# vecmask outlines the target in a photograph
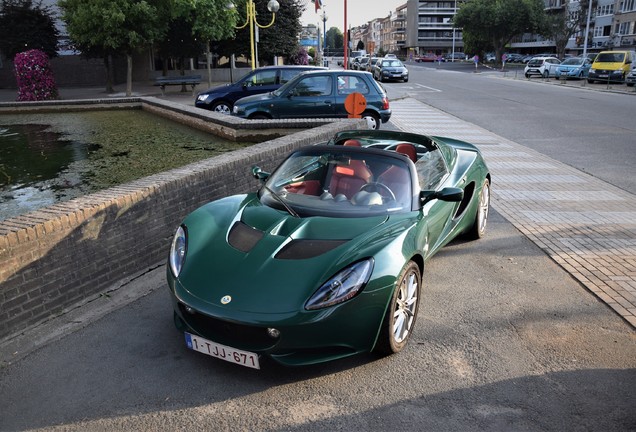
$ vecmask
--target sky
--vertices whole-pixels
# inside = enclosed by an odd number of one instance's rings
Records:
[[[395,12],[396,7],[405,4],[408,0],[347,0],[347,21],[349,27],[354,27],[362,25],[375,18],[382,18],[388,16],[390,12]],[[316,13],[314,4],[309,0],[304,0],[307,5],[304,13],[301,18],[302,25],[314,24],[319,25],[323,29],[322,14],[324,10],[327,16],[326,29],[328,30],[332,27],[338,27],[342,32],[344,29],[344,0],[323,0],[323,8]]]

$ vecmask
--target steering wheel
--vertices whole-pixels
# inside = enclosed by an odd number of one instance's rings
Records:
[[[375,182],[371,182],[363,185],[360,189],[360,191],[373,192],[378,192],[381,196],[385,197],[390,198],[394,201],[397,201],[394,193],[389,187],[382,183]],[[384,196],[381,191],[387,192]],[[369,191],[365,190],[367,189],[372,189]]]

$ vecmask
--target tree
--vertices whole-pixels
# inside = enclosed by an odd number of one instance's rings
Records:
[[[329,50],[343,50],[344,46],[344,36],[340,29],[336,27],[331,27],[326,33],[326,45]]]
[[[34,49],[38,49],[46,53],[49,58],[57,56],[57,46],[59,34],[54,22],[54,15],[49,7],[42,6],[41,2],[34,3],[30,0],[3,0],[0,4],[0,49],[8,59],[13,59],[17,53]]]
[[[544,4],[542,0],[472,0],[462,4],[454,18],[454,25],[458,28],[462,28],[465,51],[483,53],[483,50],[495,49],[497,63],[501,61],[501,56],[506,45],[516,36],[525,33],[539,33],[543,30],[545,23]]]
[[[166,21],[162,20],[167,2],[157,1],[150,3],[144,0],[59,0],[58,5],[63,12],[63,16],[70,38],[81,47],[98,50],[102,52],[121,52],[127,56],[127,80],[126,93],[128,97],[132,94],[132,57],[133,53],[149,46],[164,34],[166,29]]]
[[[556,52],[559,57],[563,58],[565,53],[565,49],[570,38],[579,31],[585,32],[585,25],[587,18],[587,13],[590,0],[582,0],[574,4],[570,1],[566,2],[564,8],[556,13],[547,15],[543,33],[542,34],[555,42]]]
[[[297,36],[302,29],[300,18],[305,8],[303,0],[278,0],[281,9],[276,13],[274,24],[270,27],[263,29],[259,29],[258,58],[268,61],[276,56],[283,56],[289,59],[298,55],[299,47]],[[249,27],[236,31],[234,39],[225,39],[217,43],[215,48],[216,52],[229,57],[233,54],[251,57]],[[256,1],[257,19],[260,24],[267,25],[271,22],[272,13],[267,10],[267,1]],[[237,16],[237,25],[242,25],[246,22],[245,1],[241,0],[236,6]]]

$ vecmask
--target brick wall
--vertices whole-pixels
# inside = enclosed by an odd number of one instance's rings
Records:
[[[0,341],[14,338],[27,328],[43,322],[163,262],[167,257],[170,240],[177,225],[188,213],[206,202],[221,197],[255,190],[259,183],[250,176],[250,166],[257,165],[271,171],[288,152],[300,146],[326,141],[338,130],[366,127],[364,122],[352,120],[338,122],[299,132],[193,164],[32,212],[19,217],[0,221]]]

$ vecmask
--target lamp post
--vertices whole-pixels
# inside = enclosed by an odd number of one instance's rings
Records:
[[[326,53],[327,46],[326,41],[326,25],[327,17],[326,13],[323,8],[322,18],[323,24],[323,57]]]
[[[257,34],[259,28],[267,28],[273,26],[275,19],[275,14],[279,11],[280,6],[277,0],[270,0],[267,5],[267,9],[272,13],[272,18],[270,24],[264,25],[257,22],[257,15],[256,6],[253,0],[248,0],[246,4],[246,22],[242,25],[235,28],[242,29],[249,25],[250,31],[250,40],[251,62],[252,70],[256,68],[256,57],[255,59],[256,45],[257,41],[255,37],[255,31]]]

